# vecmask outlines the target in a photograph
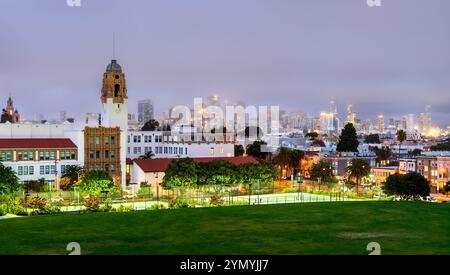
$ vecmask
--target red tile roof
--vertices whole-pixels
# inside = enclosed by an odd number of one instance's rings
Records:
[[[0,149],[46,149],[67,148],[78,148],[70,139],[66,138],[21,138],[19,139],[0,139]]]
[[[132,161],[137,164],[144,172],[164,172],[170,163],[174,159],[169,158],[165,159],[136,159]],[[202,163],[209,162],[215,160],[225,160],[235,165],[238,165],[246,163],[252,163],[256,164],[259,162],[253,157],[249,156],[243,157],[225,157],[195,158],[192,159],[196,162]]]

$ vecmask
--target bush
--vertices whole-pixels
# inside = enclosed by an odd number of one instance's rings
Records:
[[[89,212],[95,212],[99,210],[100,200],[98,197],[94,196],[87,196],[89,197],[85,197],[83,201],[83,205],[86,207],[86,211]]]
[[[14,195],[4,195],[6,196],[2,196],[2,198],[4,202],[3,206],[6,210],[6,213],[18,215],[21,213],[27,212],[26,209],[25,209],[21,206],[20,199]]]
[[[169,208],[173,209],[186,208],[190,208],[195,206],[190,205],[187,201],[183,200],[173,199],[169,202]]]
[[[99,211],[102,212],[112,212],[113,210],[112,203],[113,203],[111,199],[107,199],[106,201],[105,199],[105,202],[103,206],[99,207]]]
[[[210,196],[210,204],[216,206],[220,206],[224,204],[225,202],[224,198],[223,197],[220,193],[215,193]]]
[[[37,196],[30,198],[24,205],[25,207],[35,209],[44,209],[47,205],[47,200],[43,198]]]
[[[4,204],[0,205],[0,216],[5,216],[7,213],[6,205],[2,205]]]
[[[135,211],[133,207],[134,206],[129,205],[129,206],[120,205],[116,210],[118,212],[122,213],[127,212],[131,212]]]

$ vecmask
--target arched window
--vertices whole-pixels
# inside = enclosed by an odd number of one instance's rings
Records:
[[[120,91],[120,85],[118,84],[117,83],[114,87],[114,97],[119,97]]]

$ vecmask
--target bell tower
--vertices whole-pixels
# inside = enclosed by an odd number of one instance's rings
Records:
[[[128,120],[128,100],[125,76],[120,65],[118,63],[114,58],[107,67],[103,77],[101,96],[102,108],[101,127],[112,128],[120,127],[120,154],[122,187],[125,187],[126,182],[125,178],[126,178],[125,172],[126,164],[127,140]]]

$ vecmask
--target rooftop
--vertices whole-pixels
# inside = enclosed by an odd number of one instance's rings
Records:
[[[144,172],[164,172],[172,160],[175,160],[175,158],[168,158],[164,159],[136,159],[132,161],[137,164]],[[238,165],[248,163],[252,163],[257,164],[258,162],[254,157],[248,156],[243,156],[239,157],[219,157],[213,158],[215,157],[207,158],[193,158],[194,162],[201,163],[209,162],[215,160],[224,160],[230,162],[231,164]]]
[[[0,149],[45,149],[68,148],[78,148],[70,139],[66,138],[29,138],[7,139],[0,139]]]

